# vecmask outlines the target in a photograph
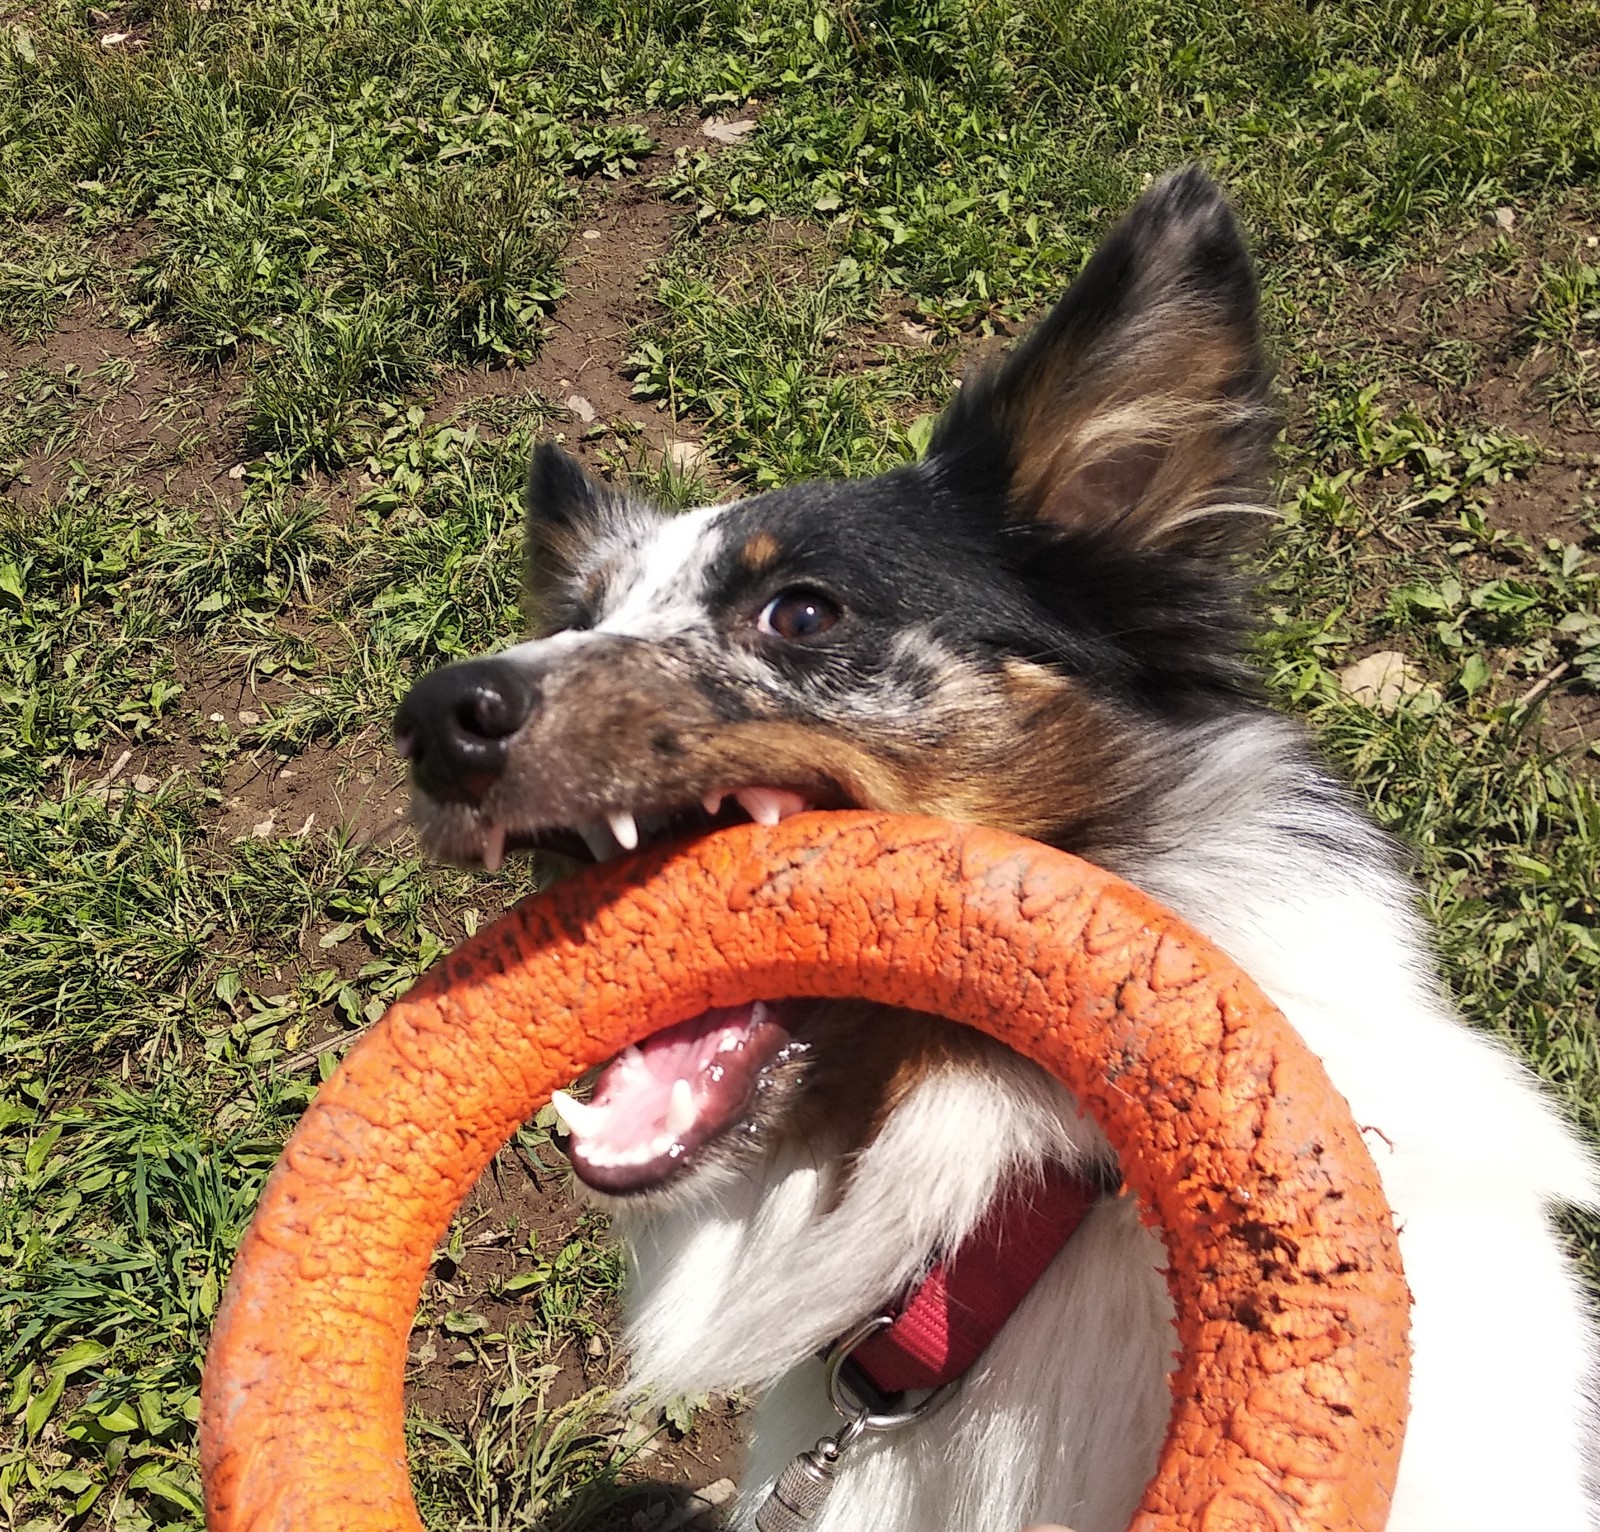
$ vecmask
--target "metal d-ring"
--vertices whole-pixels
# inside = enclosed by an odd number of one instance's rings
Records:
[[[863,1322],[835,1343],[825,1358],[825,1373],[829,1400],[836,1412],[849,1423],[844,1430],[852,1441],[864,1431],[881,1432],[908,1426],[930,1413],[944,1401],[956,1386],[954,1382],[942,1385],[911,1408],[893,1412],[873,1413],[868,1402],[858,1397],[842,1376],[842,1368],[857,1348],[873,1335],[895,1323],[895,1316],[880,1314]]]

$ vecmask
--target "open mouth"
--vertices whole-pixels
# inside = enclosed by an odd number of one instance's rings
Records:
[[[754,1106],[770,1082],[770,1069],[806,1046],[792,1035],[784,1002],[760,1002],[713,1010],[656,1033],[603,1066],[589,1102],[560,1091],[552,1099],[568,1137],[566,1151],[578,1177],[592,1189],[615,1195],[642,1192],[667,1182],[690,1165],[702,1149],[748,1123]],[[549,849],[601,863],[656,840],[752,821],[770,826],[818,805],[800,792],[765,785],[708,792],[698,802],[673,811],[641,813],[619,810],[569,830],[545,830],[523,837],[494,820],[484,820],[480,852],[484,868],[496,871],[508,849]]]
[[[765,1084],[767,1067],[797,1047],[780,1004],[757,1001],[746,1005],[713,1010],[654,1034],[603,1066],[589,1103],[558,1091],[552,1099],[568,1135],[567,1153],[579,1178],[596,1190],[616,1194],[642,1191],[663,1183],[686,1165],[699,1149],[744,1122]]]

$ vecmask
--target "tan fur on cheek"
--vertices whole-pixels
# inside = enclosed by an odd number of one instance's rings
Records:
[[[770,532],[760,531],[751,536],[742,549],[740,557],[743,565],[750,573],[757,574],[764,572],[778,562],[781,552],[779,545]]]
[[[818,724],[775,719],[728,726],[685,738],[694,766],[712,774],[711,787],[760,783],[812,791],[824,807],[853,806],[984,824],[1026,835],[1054,838],[1100,820],[1125,798],[1114,719],[1069,680],[1043,667],[1013,662],[998,688],[990,684],[939,712],[942,726],[929,727],[920,740],[907,740],[901,729],[886,729],[883,741]]]

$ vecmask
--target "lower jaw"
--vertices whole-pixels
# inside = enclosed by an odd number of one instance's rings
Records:
[[[607,1199],[642,1201],[657,1193],[667,1193],[691,1180],[697,1171],[712,1161],[721,1146],[739,1132],[741,1124],[735,1122],[695,1148],[675,1156],[667,1167],[654,1166],[642,1172],[628,1167],[599,1166],[587,1162],[572,1149],[571,1140],[567,1141],[566,1152],[577,1180],[589,1191]]]

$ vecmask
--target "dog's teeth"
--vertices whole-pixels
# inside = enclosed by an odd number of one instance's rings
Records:
[[[719,791],[709,791],[702,795],[701,803],[708,817],[715,818],[721,809],[726,793]]]
[[[597,862],[602,863],[614,858],[618,853],[618,844],[608,827],[602,824],[596,823],[579,827],[578,832]]]
[[[604,1109],[578,1100],[567,1092],[558,1090],[551,1095],[551,1103],[564,1130],[570,1135],[587,1135],[599,1129],[607,1115]]]
[[[480,855],[483,867],[489,873],[497,872],[503,863],[507,830],[504,823],[497,821],[490,821],[485,828],[481,842]]]
[[[687,1079],[679,1077],[674,1083],[671,1089],[665,1123],[667,1131],[676,1139],[681,1137],[695,1121],[696,1113],[692,1087]]]
[[[733,796],[754,822],[765,825],[777,825],[780,819],[777,803],[766,789],[752,787],[737,790]]]
[[[776,825],[783,819],[811,807],[800,794],[785,790],[766,787],[745,787],[733,794],[754,822],[765,825]]]
[[[618,811],[608,815],[609,826],[619,845],[626,851],[636,850],[639,843],[639,832],[633,815],[626,811]]]
[[[636,1068],[645,1063],[644,1053],[637,1045],[631,1045],[620,1055],[621,1061],[631,1068]]]

